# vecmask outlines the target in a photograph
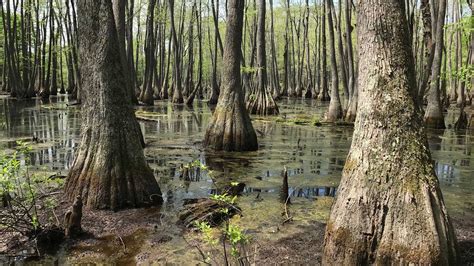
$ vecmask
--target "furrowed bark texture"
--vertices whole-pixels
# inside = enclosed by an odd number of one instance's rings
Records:
[[[382,265],[456,265],[456,242],[455,235],[446,210],[435,172],[418,108],[414,105],[415,84],[412,54],[407,29],[402,0],[359,0],[358,10],[359,75],[359,105],[352,145],[344,168],[337,198],[332,208],[326,231],[323,261],[323,265],[365,265],[369,264]]]
[[[152,172],[146,163],[141,143],[140,134],[134,114],[126,88],[126,84],[122,67],[112,8],[111,0],[80,0],[78,4],[79,42],[83,93],[81,143],[76,153],[76,157],[68,177],[65,187],[66,198],[72,201],[78,196],[82,197],[85,207],[97,209],[118,209],[128,207],[139,207],[161,202],[161,192]]]
[[[225,45],[223,57],[222,81],[222,90],[219,96],[219,100],[205,135],[204,145],[216,150],[235,151],[249,151],[258,149],[257,139],[255,131],[251,123],[250,118],[245,106],[242,88],[240,70],[243,20],[244,0],[228,0],[227,11],[228,9]]]

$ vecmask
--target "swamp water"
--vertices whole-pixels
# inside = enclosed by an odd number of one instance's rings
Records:
[[[252,118],[259,140],[259,150],[255,152],[235,153],[222,153],[203,150],[201,143],[211,112],[206,103],[198,101],[190,108],[159,101],[152,107],[137,107],[137,115],[147,119],[139,121],[147,144],[145,151],[147,160],[159,181],[165,200],[163,207],[134,211],[124,211],[123,214],[146,220],[140,228],[122,237],[124,252],[114,235],[103,235],[90,243],[86,242],[65,251],[63,247],[55,257],[43,259],[45,263],[81,262],[90,263],[100,262],[126,264],[144,261],[169,262],[180,264],[197,263],[200,258],[197,252],[183,239],[181,227],[176,226],[176,213],[186,199],[208,197],[215,189],[220,180],[241,182],[247,184],[238,202],[243,215],[232,218],[234,223],[245,229],[250,236],[263,243],[274,241],[304,232],[305,227],[315,221],[324,222],[327,218],[351,142],[353,127],[345,125],[332,126],[328,125],[318,126],[311,125],[322,118],[327,106],[311,100],[287,99],[279,102],[281,115],[277,118]],[[47,175],[57,174],[65,176],[74,158],[74,150],[79,145],[80,119],[79,107],[68,105],[68,99],[61,96],[41,105],[39,100],[23,101],[0,99],[0,150],[7,152],[15,148],[15,140],[36,137],[41,141],[33,146],[30,170]],[[474,134],[465,131],[459,132],[449,129],[440,131],[429,131],[428,136],[430,147],[448,210],[453,217],[474,217]],[[290,191],[292,204],[290,210],[294,222],[282,226],[284,207],[278,201],[281,182],[281,172],[286,165],[288,171]],[[198,160],[214,173],[199,169],[192,169],[190,178],[185,180],[180,177],[180,167]],[[457,113],[453,108],[447,115],[446,124],[453,124]]]

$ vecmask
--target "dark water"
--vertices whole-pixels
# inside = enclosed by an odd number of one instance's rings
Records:
[[[270,209],[276,204],[281,182],[281,172],[285,165],[288,169],[290,194],[293,198],[300,198],[301,213],[316,212],[320,220],[326,217],[331,203],[315,207],[313,201],[322,196],[334,196],[351,142],[352,128],[347,126],[328,126],[316,127],[277,122],[273,119],[254,119],[253,123],[258,133],[260,149],[256,152],[234,153],[223,153],[206,151],[202,148],[201,143],[211,112],[204,102],[196,102],[193,108],[173,105],[167,102],[157,102],[154,107],[138,107],[139,114],[154,118],[157,122],[140,122],[147,144],[145,151],[147,160],[154,171],[167,200],[164,211],[171,212],[182,205],[184,199],[208,196],[215,188],[219,180],[234,180],[245,183],[243,211],[249,213],[248,224],[244,220],[240,221],[246,227],[258,227],[258,213],[264,208]],[[80,118],[79,107],[69,106],[66,97],[53,98],[49,103],[42,103],[38,100],[24,101],[0,99],[0,148],[6,151],[14,149],[16,139],[30,139],[34,136],[40,139],[40,143],[33,146],[31,161],[35,170],[47,174],[59,173],[66,174],[74,158],[74,150],[78,146],[80,126]],[[428,131],[429,142],[448,209],[452,215],[474,215],[474,157],[473,153],[474,135],[466,132],[456,132],[451,129],[440,131]],[[281,117],[287,117],[297,115],[322,118],[327,106],[308,100],[285,100],[280,103]],[[199,169],[191,169],[191,177],[186,179],[180,178],[180,166],[198,160],[203,164],[208,166],[212,173]],[[447,123],[452,125],[457,112],[453,111],[447,114]],[[257,205],[252,199],[259,197],[269,199],[262,205]]]

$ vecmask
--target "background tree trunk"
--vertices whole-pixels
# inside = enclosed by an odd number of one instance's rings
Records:
[[[227,24],[223,62],[222,74],[223,84],[217,105],[210,122],[205,135],[204,145],[216,150],[235,151],[249,151],[258,149],[257,137],[249,116],[245,107],[244,98],[242,91],[240,68],[243,21],[244,0],[228,0],[227,5]]]
[[[439,5],[438,16],[436,26],[436,31],[435,48],[432,68],[431,71],[431,77],[430,88],[428,96],[428,104],[425,112],[424,121],[427,127],[444,129],[445,128],[443,111],[443,107],[441,103],[440,91],[441,87],[440,84],[441,77],[440,79],[441,71],[442,57],[444,42],[443,38],[444,32],[444,24],[446,9],[446,0],[440,0]]]
[[[322,22],[321,29],[321,55],[320,59],[322,60],[320,73],[321,79],[321,89],[319,93],[318,98],[320,101],[329,101],[330,99],[328,91],[327,76],[327,72],[326,49],[326,11],[327,7],[325,1],[327,0],[322,0],[322,5],[321,24]]]
[[[333,18],[331,10],[333,9],[333,5],[332,0],[326,0],[326,14],[328,22],[329,38],[330,55],[331,69],[331,97],[329,106],[328,111],[326,115],[326,121],[331,122],[335,122],[343,117],[342,108],[340,99],[339,94],[339,84],[337,63],[336,59],[335,38],[333,23]],[[341,64],[341,68],[343,67]]]
[[[267,87],[267,69],[266,58],[265,27],[266,7],[265,0],[259,0],[258,16],[257,37],[257,88],[254,94],[249,97],[247,108],[251,114],[266,115],[277,115],[279,112],[278,107]]]

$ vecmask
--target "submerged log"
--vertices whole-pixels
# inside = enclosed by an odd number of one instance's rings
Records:
[[[240,208],[235,205],[231,205],[211,199],[205,198],[199,199],[192,199],[185,203],[183,210],[178,213],[179,223],[183,225],[188,228],[193,227],[196,222],[207,222],[210,226],[214,227],[219,225],[227,219],[231,218],[236,214],[240,212]],[[229,212],[222,212],[223,208],[227,208]]]

